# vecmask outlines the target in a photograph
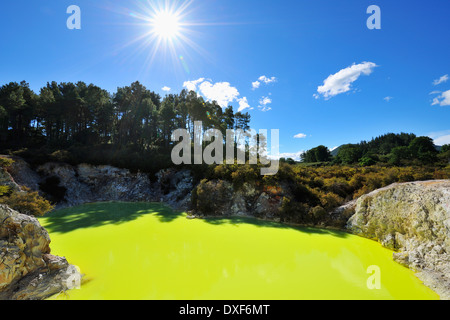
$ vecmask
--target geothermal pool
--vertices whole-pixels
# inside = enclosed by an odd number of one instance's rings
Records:
[[[65,256],[71,264],[78,266],[86,278],[80,289],[75,289],[53,298],[80,300],[90,299],[149,300],[235,300],[371,299],[439,299],[437,295],[421,283],[410,270],[395,263],[392,259],[392,252],[372,241],[344,233],[333,231],[293,227],[250,219],[230,219],[188,220],[185,214],[176,212],[161,204],[149,203],[98,203],[56,211],[40,219],[41,224],[50,232],[52,254]],[[370,275],[367,269],[372,266],[378,266],[380,271],[381,289],[370,290],[367,285]]]

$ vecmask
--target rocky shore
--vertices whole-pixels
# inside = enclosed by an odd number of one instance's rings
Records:
[[[74,277],[81,280],[81,274],[73,274],[77,268],[71,267],[65,258],[57,257],[50,254],[50,238],[46,230],[41,227],[37,219],[17,212],[3,205],[0,205],[0,300],[38,300],[47,298],[53,295],[71,288],[71,284],[68,283],[69,278]]]
[[[375,191],[358,199],[354,205],[354,214],[348,222],[347,229],[355,234],[378,241],[384,246],[395,251],[393,257],[395,261],[417,272],[417,276],[429,287],[439,294],[442,299],[450,300],[450,180],[396,184]]]

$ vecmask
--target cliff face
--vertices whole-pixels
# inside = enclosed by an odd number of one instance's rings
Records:
[[[195,213],[201,216],[206,216],[231,217],[235,216],[248,217],[256,217],[279,222],[283,219],[280,215],[279,210],[282,204],[282,200],[283,196],[288,195],[288,191],[281,189],[271,193],[263,190],[250,183],[245,183],[240,188],[236,188],[229,182],[222,180],[215,180],[200,184],[197,190],[196,198],[197,198],[194,209]]]
[[[72,273],[75,269],[69,265],[65,258],[56,257],[50,254],[50,239],[46,230],[40,226],[39,222],[35,218],[21,214],[3,205],[0,205],[0,300],[26,300],[45,299],[55,294],[68,289],[68,284],[67,280],[73,275]],[[82,277],[78,273],[77,277]]]
[[[423,280],[426,285],[434,289],[444,299],[450,299],[450,180],[397,184],[378,190],[360,198],[356,203],[354,216],[349,220],[347,227],[350,231],[361,236],[377,240],[386,247],[395,250],[394,260],[418,272],[418,276]]]
[[[51,193],[61,200],[61,204],[71,206],[77,205],[88,202],[109,201],[148,201],[152,200],[153,191],[149,180],[147,176],[143,174],[132,174],[127,170],[120,169],[107,166],[97,166],[83,165],[73,166],[66,164],[48,163],[39,167],[37,171],[42,178],[43,191]]]
[[[92,202],[113,201],[136,202],[165,202],[177,208],[188,209],[190,200],[190,193],[193,188],[193,180],[190,171],[164,170],[158,173],[156,181],[152,182],[147,174],[141,173],[133,173],[125,169],[121,169],[110,166],[95,166],[84,164],[76,166],[60,163],[48,163],[37,168],[35,175],[27,174],[28,179],[23,179],[24,184],[36,186],[56,203],[58,208],[83,204]],[[14,171],[11,175],[16,178]]]

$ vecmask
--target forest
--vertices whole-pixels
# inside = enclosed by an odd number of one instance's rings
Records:
[[[37,93],[33,92],[24,80],[20,83],[12,82],[0,87],[0,152],[6,154],[15,154],[23,157],[33,164],[37,164],[49,161],[62,161],[74,164],[79,163],[106,164],[154,173],[170,165],[171,134],[174,130],[180,128],[186,129],[193,135],[195,121],[202,121],[204,130],[215,128],[224,132],[228,129],[249,129],[250,117],[248,113],[234,112],[232,105],[223,110],[216,102],[208,102],[194,92],[183,91],[179,94],[168,94],[164,98],[137,82],[125,87],[120,87],[112,94],[97,86],[83,82],[71,83],[49,83]]]
[[[363,167],[378,164],[397,166],[414,165],[447,165],[450,161],[450,145],[439,146],[435,146],[433,140],[428,137],[418,137],[414,134],[399,133],[401,134],[390,133],[375,138],[368,142],[363,141],[358,144],[349,144],[343,145],[335,150],[335,157],[328,148],[322,145],[307,151],[302,154],[302,163],[326,163],[338,165],[358,165]],[[291,162],[289,159],[283,159],[287,162]]]

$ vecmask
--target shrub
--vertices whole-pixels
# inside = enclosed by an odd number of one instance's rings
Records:
[[[304,203],[301,203],[294,201],[288,197],[284,197],[282,201],[281,207],[279,208],[280,222],[286,222],[306,224],[312,223],[312,219],[308,214],[310,209],[308,205]]]
[[[323,221],[327,214],[326,210],[322,207],[321,206],[317,206],[313,208],[312,208],[310,212],[310,214],[315,222],[316,223]]]
[[[5,168],[7,168],[11,166],[14,162],[12,159],[3,157],[0,157],[0,167]]]
[[[38,192],[31,192],[30,189],[23,187],[24,191],[22,192],[14,192],[8,196],[4,196],[0,198],[0,203],[4,204],[12,209],[24,214],[31,216],[42,216],[44,215],[53,209],[53,207],[50,202],[40,196],[39,196]]]
[[[11,193],[11,188],[8,186],[1,185],[0,188],[0,197],[8,195]]]
[[[245,182],[252,182],[256,181],[261,178],[260,177],[260,172],[256,166],[248,165],[242,165],[237,167],[236,171],[231,174],[233,185],[235,189],[239,189]]]
[[[222,180],[216,181],[207,181],[206,179],[201,181],[194,192],[195,196],[193,194],[193,200],[195,200],[195,207],[197,211],[203,214],[208,216],[226,214],[224,211],[228,202],[229,202],[232,196],[232,189],[231,185],[227,182]]]
[[[371,166],[376,164],[376,161],[373,156],[367,155],[363,157],[359,160],[359,163],[361,167]]]

